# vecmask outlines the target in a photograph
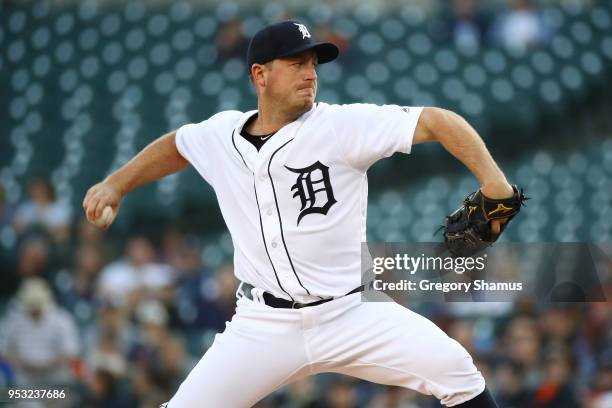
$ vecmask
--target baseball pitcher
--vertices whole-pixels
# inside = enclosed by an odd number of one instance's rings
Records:
[[[510,200],[518,195],[494,161],[478,134],[457,114],[438,108],[364,104],[332,105],[314,101],[317,93],[317,65],[334,60],[340,51],[334,44],[315,42],[306,26],[296,21],[284,21],[262,28],[251,40],[247,56],[250,78],[258,97],[257,111],[223,111],[199,123],[186,125],[155,140],[120,169],[89,189],[83,203],[88,220],[96,222],[110,206],[116,216],[123,197],[136,188],[192,165],[214,189],[235,248],[234,269],[240,282],[236,313],[166,405],[170,408],[248,408],[275,390],[301,378],[323,372],[335,372],[379,383],[409,388],[436,397],[444,406],[477,408],[496,406],[468,352],[429,320],[394,302],[361,302],[361,242],[366,241],[367,171],[374,162],[398,152],[409,154],[414,143],[438,142],[472,172],[482,186],[475,195],[490,206],[483,205],[486,241],[493,242],[517,210]],[[470,228],[473,209],[461,209],[446,221],[451,224],[460,218],[464,225],[444,236],[458,242]],[[115,217],[107,218],[101,226],[107,229]],[[486,208],[497,210],[487,218]]]

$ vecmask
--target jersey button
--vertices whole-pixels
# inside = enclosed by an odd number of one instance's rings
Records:
[[[266,213],[269,217],[270,216],[272,215],[272,210],[270,209],[268,209]]]
[[[277,243],[276,242],[272,242],[271,244],[272,248],[276,248],[277,247]]]

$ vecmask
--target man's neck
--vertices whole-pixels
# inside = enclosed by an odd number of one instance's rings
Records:
[[[281,109],[264,108],[261,103],[259,104],[257,118],[247,125],[246,131],[253,135],[268,135],[276,132],[288,124],[293,122],[299,118],[303,113],[287,112]]]

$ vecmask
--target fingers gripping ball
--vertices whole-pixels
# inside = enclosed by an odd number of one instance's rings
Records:
[[[89,221],[95,225],[100,228],[106,228],[111,225],[114,220],[116,215],[114,211],[111,206],[106,206],[103,210],[101,216],[96,219]]]
[[[465,199],[461,207],[448,216],[443,226],[445,243],[449,251],[455,256],[465,257],[474,255],[489,246],[496,241],[512,219],[520,212],[521,207],[528,198],[523,194],[523,190],[513,185],[513,196],[503,199],[494,199],[484,196],[480,190],[469,194]],[[505,220],[505,223],[501,224],[499,234],[491,235],[491,220]]]

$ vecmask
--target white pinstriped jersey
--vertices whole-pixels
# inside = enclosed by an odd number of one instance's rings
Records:
[[[242,127],[255,112],[224,111],[198,124],[187,124],[177,131],[176,143],[179,151],[214,189],[225,221],[231,234],[235,250],[234,264],[236,277],[276,296],[301,302],[309,302],[328,297],[343,295],[361,284],[361,242],[366,240],[367,186],[366,171],[373,163],[396,152],[410,153],[412,139],[422,108],[364,104],[336,105],[316,103],[311,110],[281,129],[258,150],[240,135]]]

